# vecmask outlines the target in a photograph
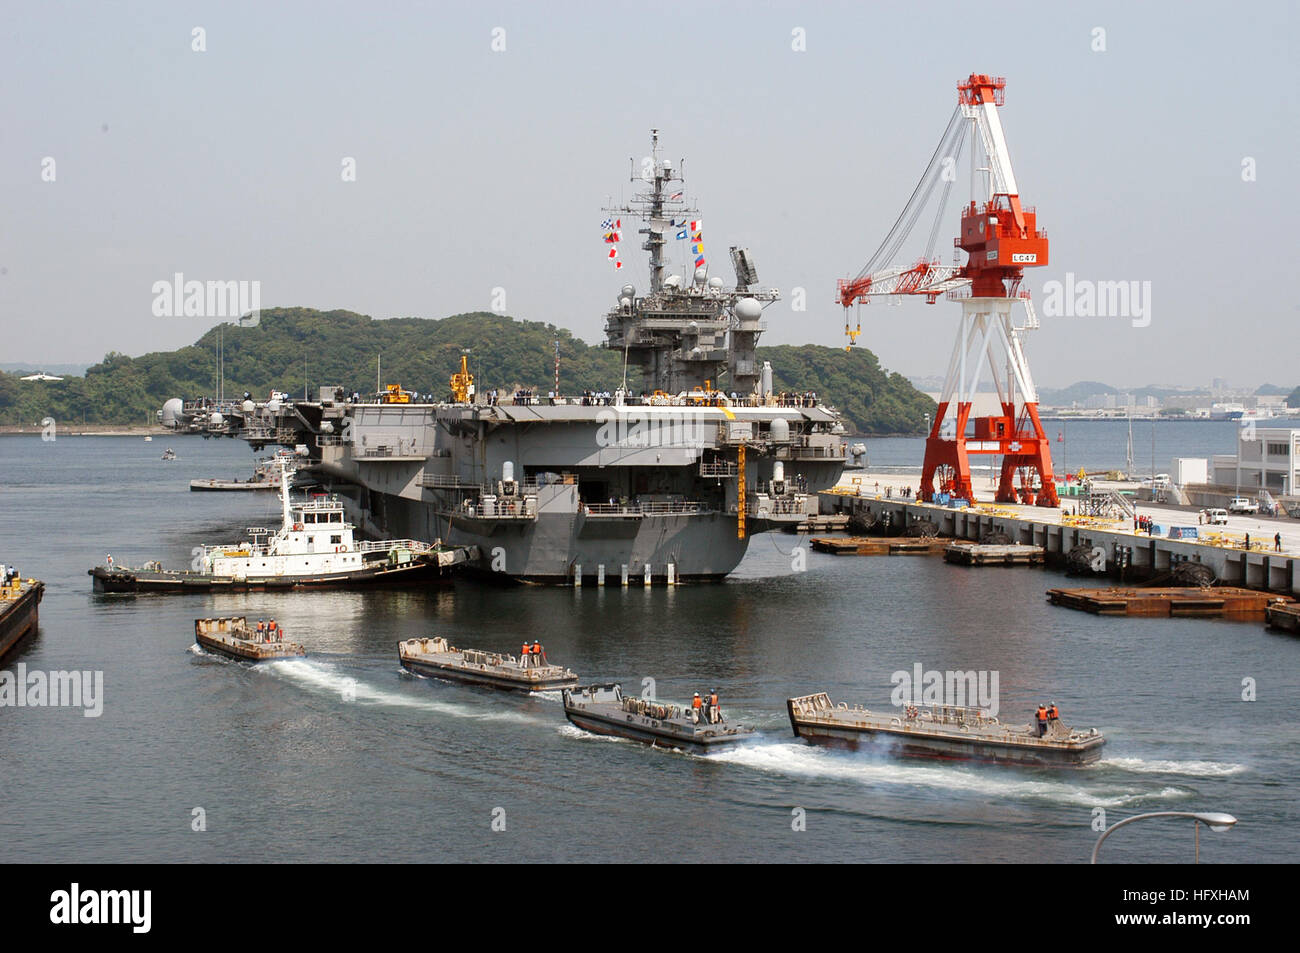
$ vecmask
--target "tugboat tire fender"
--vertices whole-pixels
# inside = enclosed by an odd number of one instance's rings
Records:
[[[891,719],[890,725],[894,727],[899,727],[902,723],[900,719],[896,717]]]

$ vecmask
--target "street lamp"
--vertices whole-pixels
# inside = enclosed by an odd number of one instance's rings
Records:
[[[1199,826],[1205,823],[1213,832],[1225,832],[1237,823],[1237,819],[1230,814],[1219,812],[1187,812],[1167,811],[1140,814],[1121,821],[1112,826],[1099,837],[1092,852],[1090,863],[1096,864],[1100,848],[1104,840],[1117,829],[1129,823],[1150,818],[1163,817],[1178,817],[1195,819],[1195,862],[1199,864]]]

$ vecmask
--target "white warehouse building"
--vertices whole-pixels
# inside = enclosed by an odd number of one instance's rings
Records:
[[[1236,456],[1229,454],[1215,455],[1213,459],[1214,482],[1222,486],[1237,486],[1243,491],[1256,491],[1263,489],[1282,495],[1293,495],[1300,484],[1300,429],[1259,427],[1249,420],[1239,430]]]

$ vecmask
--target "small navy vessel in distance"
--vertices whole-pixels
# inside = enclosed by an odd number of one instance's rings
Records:
[[[566,717],[575,726],[597,734],[617,736],[653,745],[686,749],[703,750],[752,739],[755,734],[754,729],[743,725],[726,725],[718,706],[695,708],[624,696],[618,682],[563,690],[563,704]]]
[[[534,643],[527,653],[518,656],[472,649],[457,649],[442,637],[406,639],[398,644],[400,661],[404,668],[417,674],[469,683],[528,692],[552,690],[576,686],[579,678],[574,672],[562,666],[549,663],[540,644]]]

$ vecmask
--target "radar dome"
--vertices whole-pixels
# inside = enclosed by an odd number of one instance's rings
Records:
[[[703,266],[695,268],[694,277],[695,284],[703,284],[707,277],[707,268]]]
[[[664,282],[664,288],[671,288],[675,289],[680,287],[682,280],[680,275],[670,275]]]
[[[210,417],[210,421],[213,426],[219,426],[223,424],[224,420],[223,415],[217,412],[213,412]]]
[[[735,306],[735,312],[738,318],[745,320],[756,320],[761,316],[762,310],[761,304],[755,299],[751,297],[747,297],[738,301]]]
[[[241,410],[246,414],[252,414],[255,410],[256,404],[250,399],[245,399],[241,405]]]
[[[770,429],[770,436],[772,441],[776,443],[784,443],[790,441],[790,430],[788,421],[783,418],[777,418],[772,421]]]
[[[631,298],[635,296],[635,290],[634,285],[628,284],[623,286],[621,292],[621,296]]]
[[[183,400],[178,398],[173,398],[166,401],[162,408],[162,425],[169,428],[174,428],[177,424],[178,418],[183,409]]]
[[[714,276],[708,280],[708,286],[712,289],[721,289],[724,283],[722,277]]]

